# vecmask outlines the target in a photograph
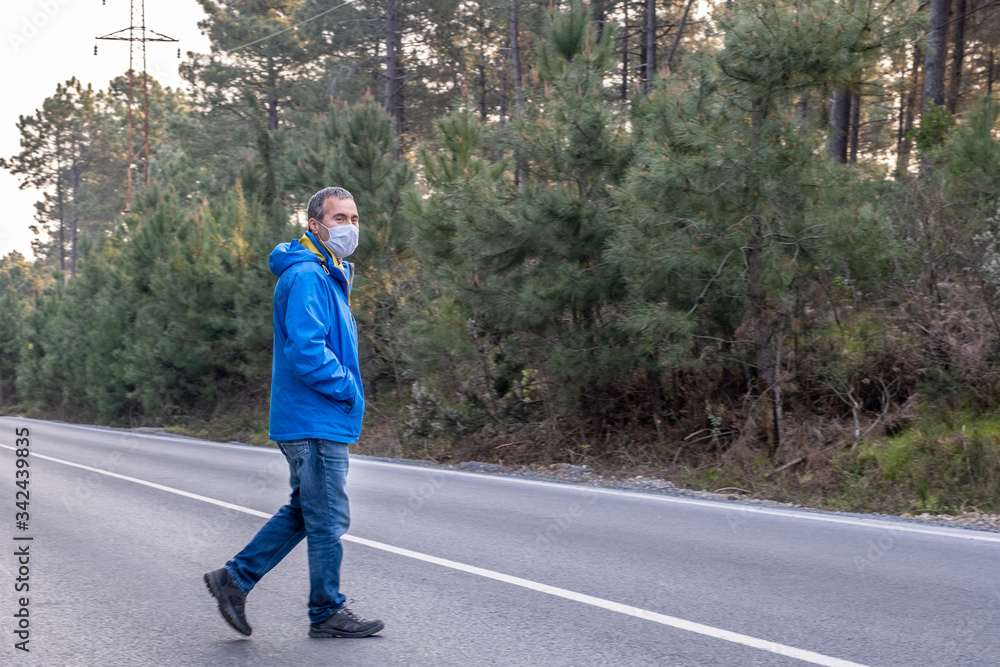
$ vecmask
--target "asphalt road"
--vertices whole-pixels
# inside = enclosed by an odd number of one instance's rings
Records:
[[[531,481],[353,458],[348,479],[353,515],[342,569],[343,589],[357,613],[386,622],[380,637],[314,640],[307,638],[307,563],[301,544],[249,594],[247,611],[254,635],[242,639],[222,621],[200,578],[237,552],[287,497],[287,467],[277,450],[0,417],[0,537],[10,545],[0,563],[0,665],[479,665],[764,666],[995,666],[1000,664],[1000,534]],[[30,429],[30,517],[28,531],[15,528],[15,432],[18,427]],[[16,649],[20,593],[14,592],[20,566],[14,553],[29,543],[29,653]]]

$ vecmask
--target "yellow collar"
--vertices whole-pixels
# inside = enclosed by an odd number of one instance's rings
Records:
[[[313,242],[308,234],[303,234],[299,241],[299,243],[314,253],[320,260],[325,262],[328,258]],[[346,275],[345,267],[339,259],[331,253],[329,259]]]

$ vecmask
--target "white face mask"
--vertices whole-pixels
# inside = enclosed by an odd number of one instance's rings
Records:
[[[345,224],[325,228],[329,236],[327,241],[322,241],[329,251],[340,260],[351,255],[356,250],[359,240],[359,230],[357,226],[352,224]]]

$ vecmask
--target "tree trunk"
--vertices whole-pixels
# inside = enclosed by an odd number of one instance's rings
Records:
[[[501,69],[501,90],[498,108],[499,118],[499,128],[503,131],[506,121],[509,90],[509,78],[506,66]]]
[[[510,50],[509,48],[504,52],[503,59],[505,61],[500,73],[501,78],[500,95],[498,109],[499,120],[498,125],[501,136],[504,136],[506,122],[509,91],[509,78],[506,61],[510,58]],[[496,161],[499,162],[503,156],[503,149],[498,145],[496,152]]]
[[[763,403],[765,415],[765,430],[768,443],[769,455],[773,457],[780,443],[780,425],[775,419],[776,360],[773,348],[774,330],[770,315],[765,283],[763,215],[757,213],[752,216],[752,234],[747,248],[748,290],[751,320],[753,324],[753,339],[756,361],[758,390]]]
[[[929,0],[930,12],[926,38],[927,50],[925,56],[924,73],[923,100],[937,106],[944,105],[945,37],[949,0]]]
[[[835,91],[831,102],[830,119],[830,127],[828,139],[828,151],[831,157],[839,163],[846,164],[848,159],[848,150],[851,110],[851,94],[849,88],[845,85]]]
[[[79,165],[74,165],[71,170],[72,180],[71,184],[72,192],[72,205],[70,265],[71,276],[76,276],[77,251],[78,208],[79,170]]]
[[[516,117],[520,119],[523,106],[522,95],[522,75],[519,44],[519,21],[517,0],[511,0],[510,8],[511,12],[510,24],[511,32],[510,43],[513,72],[514,103]],[[515,151],[514,158],[515,162],[514,175],[514,185],[523,192],[526,186],[524,170],[520,155]]]
[[[950,79],[946,103],[948,109],[952,114],[956,113],[961,90],[961,83],[963,63],[965,55],[965,16],[967,8],[967,0],[956,0],[954,26],[954,32]]]
[[[605,4],[605,0],[595,0],[591,3],[593,20],[595,27],[597,42],[600,43],[603,37],[607,14],[607,8]]]
[[[401,141],[404,130],[404,121],[403,114],[404,106],[402,81],[403,77],[402,66],[400,58],[401,36],[398,23],[399,17],[397,13],[399,0],[387,0],[386,9],[386,32],[385,36],[386,56],[385,88],[384,99],[384,110],[393,118],[397,136]],[[395,159],[399,159],[399,149],[397,149]]]
[[[268,101],[268,120],[267,127],[269,132],[275,132],[278,128],[278,99],[273,99]]]
[[[988,56],[987,73],[987,96],[992,96],[992,90],[994,79],[994,49],[990,48]]]
[[[765,428],[768,442],[769,454],[772,458],[780,445],[781,437],[779,416],[780,412],[780,389],[777,372],[778,357],[775,351],[775,328],[767,294],[764,257],[765,245],[764,219],[758,204],[755,200],[751,214],[751,234],[746,253],[749,309],[753,330],[753,340],[756,360],[758,385],[765,412]],[[752,101],[752,122],[751,149],[756,152],[763,148],[763,125],[769,111],[766,97]],[[752,180],[749,185],[753,197],[759,196],[759,185]]]
[[[144,161],[145,183],[148,187],[151,178],[150,167],[150,150],[149,127],[148,77],[145,61],[145,51],[143,57],[143,113],[144,135]]]
[[[400,139],[400,147],[404,146],[404,137],[406,128],[405,121],[405,73],[404,54],[402,48],[402,34],[397,21],[396,32],[396,46],[395,50],[396,62],[396,80],[394,105],[396,110],[397,126],[398,135]]]
[[[664,68],[669,71],[670,66],[683,32],[689,12],[693,4],[694,0],[688,0],[681,18],[676,30],[675,36],[664,62]]]
[[[265,203],[269,207],[275,203],[277,199],[277,193],[274,152],[274,142],[272,134],[268,131],[261,129],[260,125],[257,125],[258,142],[258,146],[261,156],[261,161],[264,167],[265,173]]]
[[[396,0],[387,0],[386,6],[385,67],[384,110],[390,116],[394,116],[395,84],[396,79],[395,28],[395,18]]]
[[[926,36],[927,52],[925,56],[923,96],[922,115],[929,105],[940,106],[944,105],[945,37],[947,26],[949,0],[929,0],[930,12]],[[925,154],[920,156],[920,171],[925,174],[931,171],[931,165]]]
[[[522,109],[522,76],[519,45],[519,34],[518,11],[517,0],[511,0],[511,52],[513,71],[513,83],[515,99],[515,109],[519,114]]]
[[[127,135],[127,148],[126,163],[127,167],[126,180],[126,204],[125,211],[129,213],[133,201],[132,186],[132,166],[134,155],[133,130],[134,130],[133,111],[134,72],[133,72],[130,52],[130,66],[128,72]],[[132,37],[132,28],[130,28],[130,40]]]
[[[647,54],[647,43],[645,37],[645,26],[643,25],[638,28],[639,36],[639,55],[638,78],[639,87],[642,92],[646,92],[647,88],[646,70]]]
[[[59,253],[59,265],[61,274],[65,276],[65,250],[64,229],[65,225],[64,198],[62,179],[62,171],[60,162],[57,158],[56,166],[57,170],[57,182],[56,186],[57,194],[57,201],[59,220],[59,233],[58,237]]]
[[[897,155],[896,173],[898,178],[907,174],[909,157],[912,147],[912,141],[908,136],[913,127],[917,111],[918,91],[920,87],[921,64],[923,59],[920,47],[915,47],[913,61],[910,86],[906,94],[906,98],[900,150]]]
[[[488,115],[487,111],[486,88],[486,81],[485,66],[481,60],[478,67],[479,72],[480,104],[479,104],[481,120],[485,123]]]
[[[628,2],[624,2],[623,7],[622,47],[622,70],[621,75],[620,98],[623,101],[627,100],[628,92],[628,61],[629,57],[628,12]]]
[[[656,0],[645,0],[645,13],[643,61],[642,70],[642,93],[648,94],[651,90],[656,69]]]
[[[897,165],[896,169],[899,170],[899,159],[903,151],[903,145],[905,137],[905,121],[907,113],[907,92],[900,90],[899,101],[899,109],[897,121],[897,139],[896,143]]]
[[[860,105],[861,99],[859,94],[854,94],[851,100],[850,146],[849,164],[854,167],[857,163],[859,147],[860,127]]]

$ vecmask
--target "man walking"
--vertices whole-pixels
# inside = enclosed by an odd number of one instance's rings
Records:
[[[274,440],[290,465],[291,499],[263,526],[249,544],[222,568],[203,575],[208,591],[217,599],[220,612],[229,625],[245,636],[252,633],[244,612],[246,596],[256,583],[305,537],[307,541],[310,584],[309,604],[310,637],[365,637],[383,630],[382,621],[362,619],[345,607],[345,597],[340,591],[341,537],[349,526],[349,507],[345,487],[348,464],[348,445],[359,439],[364,411],[364,397],[359,368],[357,327],[349,307],[354,266],[342,260],[353,253],[358,243],[359,218],[353,196],[343,188],[326,188],[314,194],[308,205],[308,231],[298,240],[278,245],[270,255],[269,266],[278,279],[274,294],[274,337],[269,438]]]

